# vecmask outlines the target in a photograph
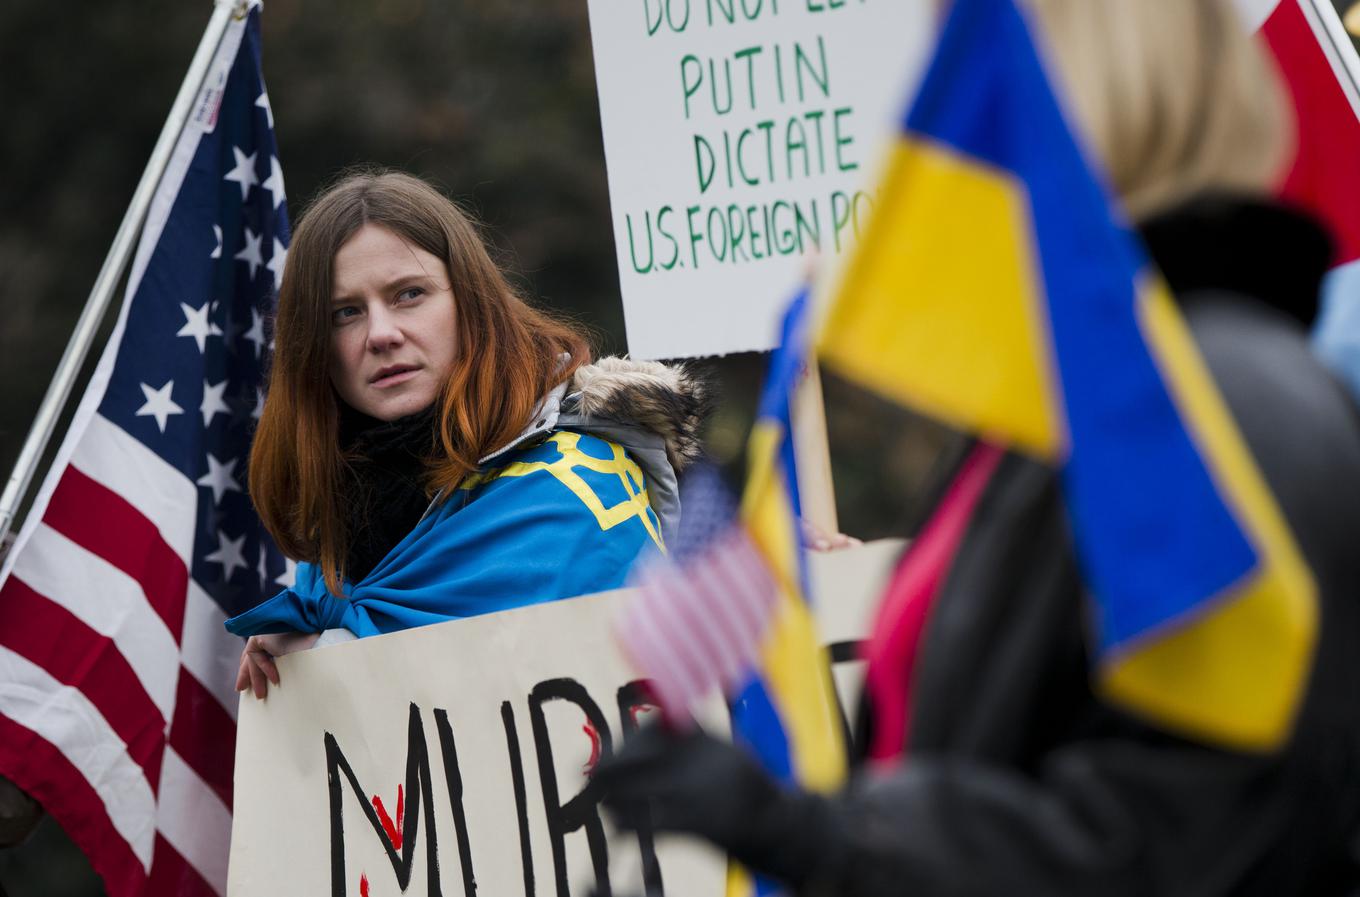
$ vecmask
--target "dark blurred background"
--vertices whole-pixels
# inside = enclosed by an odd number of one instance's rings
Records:
[[[528,295],[592,328],[601,352],[625,352],[586,0],[539,0],[509,3],[465,0],[268,0],[263,14],[265,67],[292,213],[341,170],[354,165],[388,165],[429,178],[479,215],[500,255]],[[0,154],[0,473],[7,477],[212,10],[209,0],[141,0],[130,2],[7,0],[0,4],[0,107],[6,115]],[[906,535],[929,473],[955,437],[829,378],[825,388],[841,527],[857,536]],[[15,897],[101,894],[98,880],[49,819],[25,846],[0,853],[0,889]],[[724,399],[706,434],[710,452],[737,488],[764,357],[750,353],[703,361],[720,383]]]

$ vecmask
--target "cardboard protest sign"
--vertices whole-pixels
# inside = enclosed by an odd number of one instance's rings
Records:
[[[587,765],[625,738],[650,711],[632,672],[611,639],[612,622],[629,593],[622,591],[547,604],[328,647],[279,659],[282,682],[263,702],[244,697],[239,718],[229,895],[292,894],[379,895],[408,894],[575,895],[649,892],[719,897],[725,891],[725,858],[687,839],[614,834],[596,807],[579,798]],[[899,545],[880,543],[817,559],[812,574],[822,585],[829,643],[848,645],[864,631],[869,606]],[[719,711],[705,725],[723,731]],[[849,658],[844,646],[831,653]]]
[[[832,257],[847,248],[871,208],[875,162],[904,105],[932,38],[932,0],[590,0],[589,8],[618,262],[630,353],[639,358],[687,357],[771,348],[777,341],[778,318],[804,273],[810,252]]]

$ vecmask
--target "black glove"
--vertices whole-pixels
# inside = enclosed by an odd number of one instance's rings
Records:
[[[41,820],[44,812],[41,806],[31,797],[6,778],[0,776],[0,848],[16,846],[25,840]]]
[[[635,828],[648,817],[654,830],[696,834],[714,843],[746,867],[797,887],[811,878],[819,867],[831,860],[835,839],[831,838],[829,814],[824,800],[811,794],[784,789],[761,768],[746,750],[697,732],[679,736],[656,726],[639,731],[615,756],[605,758],[595,767],[590,786],[622,827]]]

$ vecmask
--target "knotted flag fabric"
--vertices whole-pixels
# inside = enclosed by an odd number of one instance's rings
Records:
[[[917,96],[902,122],[870,228],[846,270],[818,343],[826,366],[899,402],[1059,465],[1079,560],[1094,605],[1094,680],[1108,699],[1174,731],[1242,749],[1270,749],[1286,738],[1310,668],[1317,616],[1313,578],[1159,276],[1090,169],[1065,121],[1023,17],[1011,0],[957,0]]]
[[[54,464],[0,574],[0,772],[38,800],[90,859],[111,897],[225,895],[231,819],[236,707],[233,680],[243,641],[224,632],[223,621],[291,582],[292,566],[267,539],[243,490],[250,435],[261,406],[261,370],[270,346],[265,326],[286,257],[290,229],[269,101],[262,79],[258,1],[228,27],[151,205],[136,254],[119,318]]]
[[[297,564],[294,585],[225,623],[228,630],[242,636],[344,629],[361,638],[533,604],[616,589],[624,583],[626,570],[642,549],[663,546],[659,520],[649,504],[643,472],[620,445],[588,434],[564,429],[509,452],[466,479],[449,498],[438,503],[359,581],[343,580],[340,595],[331,594],[316,563]]]

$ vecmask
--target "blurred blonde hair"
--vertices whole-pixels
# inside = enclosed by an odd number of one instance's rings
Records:
[[[1198,193],[1217,190],[1262,194],[1276,187],[1294,148],[1293,118],[1288,99],[1272,60],[1259,41],[1250,37],[1229,0],[1027,0],[1041,29],[1071,112],[1100,160],[1133,219],[1143,218]]]

